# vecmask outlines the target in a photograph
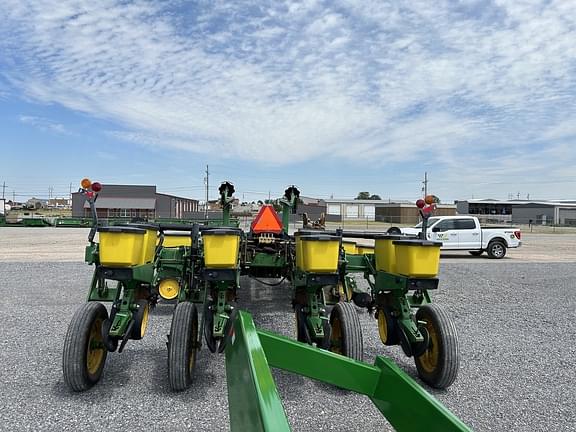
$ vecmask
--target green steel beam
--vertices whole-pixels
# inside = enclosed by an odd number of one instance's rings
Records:
[[[369,270],[368,262],[369,258],[364,255],[360,255],[346,254],[346,273],[363,273]]]
[[[322,350],[264,331],[257,331],[270,366],[278,368],[363,394],[368,396],[396,430],[400,432],[407,431],[424,430],[431,432],[471,431],[467,426],[389,360],[378,356],[374,367],[328,351]]]
[[[118,288],[111,288],[107,287],[107,288],[101,291],[97,289],[93,290],[90,290],[89,295],[88,301],[113,302],[117,298],[118,292]]]
[[[328,351],[318,349],[266,331],[257,331],[249,313],[239,311],[226,348],[226,363],[231,431],[291,431],[269,367],[275,367],[327,383],[368,396],[398,432],[421,430],[433,432],[462,432],[471,431],[468,427],[395,365],[391,360],[378,356],[374,367]]]
[[[251,317],[248,313],[240,311],[234,321],[234,329],[226,347],[226,366],[230,420],[231,430],[241,432],[249,431],[288,432],[290,428],[273,378],[257,332]]]
[[[154,276],[154,263],[150,263],[132,267],[133,281],[139,281],[148,283],[152,283]]]
[[[264,267],[279,268],[284,269],[287,265],[286,260],[283,256],[279,255],[275,255],[261,252],[257,252],[254,256],[251,262],[249,263],[250,267]]]
[[[283,207],[282,212],[282,218],[283,232],[288,235],[291,210],[291,206],[287,203],[286,202],[282,202]]]
[[[98,251],[99,247],[97,243],[93,243],[91,244],[86,246],[85,251],[85,260],[88,264],[92,264],[100,262],[99,261],[99,253]]]
[[[328,351],[319,349],[263,330],[257,331],[269,365],[281,369],[341,387],[362,394],[373,395],[378,381],[379,370],[374,367]]]
[[[409,431],[424,430],[428,432],[470,431],[472,430],[421,387],[389,359],[378,356],[375,362],[376,367],[380,369],[380,375],[374,395],[369,397],[372,401],[397,431]]]

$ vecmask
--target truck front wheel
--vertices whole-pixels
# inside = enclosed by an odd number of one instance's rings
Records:
[[[503,242],[499,241],[491,241],[488,246],[487,251],[487,253],[490,258],[497,259],[502,259],[506,254],[506,246]]]

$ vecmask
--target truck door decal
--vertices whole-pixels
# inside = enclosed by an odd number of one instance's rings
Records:
[[[448,233],[444,232],[442,233],[438,232],[437,235],[437,240],[444,241],[450,240],[449,239]]]

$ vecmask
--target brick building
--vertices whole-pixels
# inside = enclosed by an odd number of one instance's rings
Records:
[[[99,218],[140,218],[148,220],[162,218],[183,218],[185,212],[191,212],[198,211],[198,200],[156,192],[156,186],[148,185],[104,185],[96,201],[96,207]],[[72,217],[90,217],[90,212],[89,206],[80,192],[72,193]]]

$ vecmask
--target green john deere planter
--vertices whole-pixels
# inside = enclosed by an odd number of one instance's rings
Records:
[[[108,353],[121,352],[128,341],[145,337],[150,312],[159,300],[175,302],[167,348],[168,381],[173,391],[183,391],[192,386],[197,357],[204,343],[210,353],[225,354],[231,429],[235,431],[288,431],[290,427],[269,368],[278,368],[367,396],[398,431],[465,431],[469,429],[389,359],[378,356],[373,365],[364,363],[363,337],[357,308],[366,309],[374,316],[382,344],[390,346],[398,345],[407,356],[414,358],[419,377],[433,388],[447,388],[457,379],[459,356],[456,328],[446,312],[431,301],[430,292],[438,288],[439,244],[425,241],[426,222],[421,236],[411,237],[379,233],[315,230],[300,230],[292,235],[288,232],[289,215],[296,212],[300,192],[294,185],[287,188],[279,203],[283,208],[281,219],[270,204],[263,206],[247,232],[240,230],[230,215],[234,186],[227,181],[219,188],[223,217],[220,225],[193,223],[132,224],[99,226],[94,203],[102,186],[84,179],[80,190],[90,205],[93,218],[84,260],[95,267],[86,303],[73,316],[65,340],[63,358],[64,380],[72,390],[83,391],[96,384],[103,372]],[[256,329],[249,313],[235,308],[242,277],[290,290],[297,326],[294,340]],[[374,240],[374,249],[361,248],[353,244],[355,239]],[[362,290],[354,276],[363,277],[369,290]],[[418,206],[425,221],[432,209]]]

